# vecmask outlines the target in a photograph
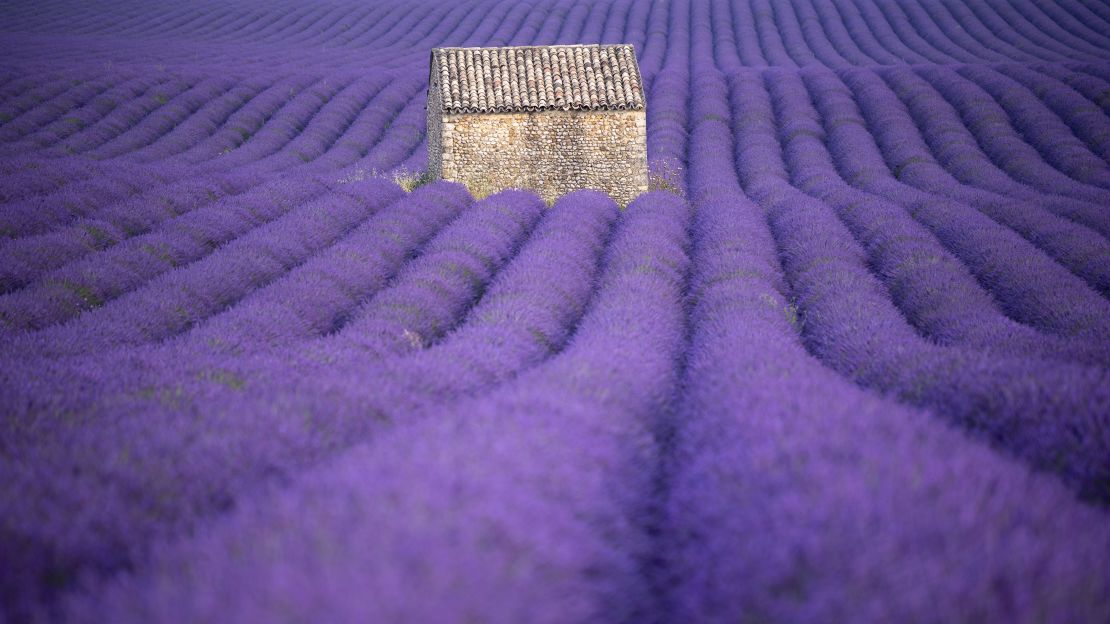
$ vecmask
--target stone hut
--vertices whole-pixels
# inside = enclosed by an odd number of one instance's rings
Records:
[[[427,108],[429,177],[462,182],[479,198],[505,188],[532,189],[549,202],[574,189],[590,188],[606,192],[623,206],[647,189],[645,97],[639,70],[632,45],[561,45],[553,46],[473,48],[439,48],[432,50]]]

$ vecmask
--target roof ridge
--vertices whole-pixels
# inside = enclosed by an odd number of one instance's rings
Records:
[[[434,50],[491,50],[514,49],[566,48],[605,47],[634,47],[634,44],[629,43],[613,44],[589,43],[587,44],[562,44],[540,45],[497,46],[440,46],[431,49]]]

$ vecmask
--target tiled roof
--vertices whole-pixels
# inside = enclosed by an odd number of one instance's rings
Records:
[[[619,45],[569,45],[522,47],[466,48],[437,48],[432,50],[431,70],[439,76],[439,95],[445,113],[484,113],[550,110],[643,110],[644,96],[640,73],[632,45]],[[429,98],[438,95],[430,92]]]

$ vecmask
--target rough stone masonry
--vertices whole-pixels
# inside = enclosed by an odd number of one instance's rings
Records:
[[[645,101],[640,73],[632,45],[577,45],[485,48],[439,48],[432,50],[427,110],[429,177],[463,182],[477,198],[509,187],[535,190],[549,203],[568,191],[587,188],[605,191],[623,206],[645,190],[648,186]]]

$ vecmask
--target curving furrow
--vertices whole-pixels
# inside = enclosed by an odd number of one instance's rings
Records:
[[[275,116],[282,117],[286,114],[288,101],[295,95],[309,88],[320,79],[315,76],[295,76],[276,80],[272,85],[227,117],[211,135],[198,141],[193,145],[179,154],[174,155],[174,158],[189,164],[203,163],[233,151],[249,140]]]
[[[56,173],[41,177],[41,193],[35,196],[21,198],[6,205],[0,213],[0,231],[8,238],[18,238],[48,233],[109,206],[125,201],[139,193],[144,185],[169,181],[165,172],[138,166],[118,167],[114,164],[104,166],[94,163],[73,161],[72,167],[77,168],[81,179],[68,183],[66,177],[68,167],[49,167]]]
[[[1105,462],[1109,441],[1103,437],[1108,403],[1106,370],[1027,359],[1005,358],[954,347],[937,347],[922,340],[894,310],[881,285],[868,271],[846,229],[821,204],[794,198],[766,197],[762,198],[804,325],[807,347],[824,362],[862,385],[893,393],[909,403],[930,407],[1040,468],[1058,472],[1088,497],[1103,498],[1110,468]]]
[[[29,414],[78,410],[80,427],[58,429],[39,419],[25,419],[4,438],[27,442],[4,470],[18,477],[1,489],[5,498],[28,496],[44,487],[72,493],[97,491],[105,503],[91,508],[68,496],[57,496],[48,504],[73,521],[60,529],[36,524],[35,515],[5,517],[8,532],[36,536],[30,543],[56,544],[59,552],[28,551],[19,584],[33,590],[35,576],[55,566],[66,570],[73,566],[112,571],[133,554],[144,552],[154,537],[170,535],[228,507],[226,501],[257,481],[280,479],[395,422],[409,420],[468,389],[475,390],[542,360],[567,339],[590,298],[597,263],[617,207],[610,199],[583,192],[563,199],[529,242],[492,285],[473,315],[441,345],[396,361],[391,367],[369,371],[359,350],[351,359],[321,361],[318,352],[230,359],[174,348],[177,358],[158,351],[121,353],[111,374],[88,368],[79,360],[57,365],[44,362],[35,376],[56,375],[71,382],[75,393],[52,396],[53,405],[28,403]],[[276,426],[272,418],[226,418],[219,414],[252,414],[247,405],[288,391],[288,400],[309,402],[280,412],[290,417],[289,427]],[[342,375],[297,377],[318,389],[289,386],[289,371],[322,368]],[[85,390],[89,373],[98,377],[101,389],[89,399]],[[37,469],[46,465],[71,466],[44,480]],[[129,458],[112,466],[103,466],[105,453]],[[341,379],[348,397],[340,405],[333,402]],[[29,387],[26,381],[6,379],[12,389]],[[261,435],[273,443],[265,446],[253,444]],[[138,443],[124,449],[118,445],[123,439]],[[140,374],[116,374],[130,367]],[[148,466],[135,472],[132,461]],[[152,517],[151,504],[163,510]],[[304,436],[306,425],[318,433]]]
[[[825,3],[814,3],[803,0],[791,0],[790,5],[794,12],[798,25],[818,60],[826,66],[836,66],[858,64],[875,64],[875,60],[866,55],[852,37],[840,19],[830,19],[830,14],[835,12],[835,8]],[[719,69],[730,70],[734,68],[718,64]]]
[[[411,387],[414,383],[425,392],[435,388],[449,396],[496,383],[560,350],[591,297],[597,263],[616,212],[616,205],[591,193],[579,193],[556,203],[514,259],[500,272],[462,323],[434,346],[386,364],[392,368],[379,370],[380,376]],[[220,348],[207,341],[179,340],[160,345],[116,351],[109,375],[101,368],[85,369],[86,363],[96,362],[100,356],[81,356],[57,360],[11,347],[5,354],[10,361],[32,358],[38,365],[25,370],[15,367],[6,368],[5,387],[13,398],[11,404],[27,414],[87,413],[102,403],[107,406],[134,400],[141,405],[165,391],[186,397],[207,392],[219,381],[209,378],[210,355]],[[277,371],[254,365],[248,359],[215,359],[252,375],[252,385],[285,384],[287,371],[326,371],[339,365],[366,372],[366,352],[357,345],[338,340],[291,342],[279,352]],[[25,418],[11,435],[44,437],[52,434],[48,423]],[[445,184],[429,186],[416,200],[417,205],[441,195],[457,203],[458,187]],[[380,404],[397,410],[420,395],[400,390]],[[467,363],[450,375],[428,375],[428,369],[446,362]],[[67,391],[45,394],[34,391],[40,384],[64,384]],[[196,362],[179,354],[166,357],[166,351],[189,353],[197,349],[203,356]],[[263,342],[242,342],[239,347],[265,351]],[[96,381],[85,378],[91,371]]]
[[[1107,330],[1105,318],[1110,309],[1110,303],[1079,278],[1052,260],[1043,252],[1010,229],[1002,226],[965,203],[942,199],[899,182],[891,175],[872,135],[868,133],[849,92],[835,77],[826,76],[824,80],[810,74],[811,89],[807,93],[800,78],[783,75],[768,84],[780,87],[781,97],[800,102],[807,108],[811,96],[819,111],[789,118],[789,123],[810,128],[825,135],[830,151],[841,175],[855,186],[904,206],[914,218],[930,228],[951,253],[960,259],[1013,318],[1043,330],[1071,337],[1096,336]],[[855,123],[832,124],[837,119],[846,119]],[[1030,275],[1042,276],[1031,280]]]
[[[131,157],[132,153],[147,149],[159,141],[185,120],[198,112],[202,104],[221,97],[231,89],[232,80],[204,81],[203,87],[187,93],[182,97],[171,102],[162,109],[152,114],[141,123],[134,124],[132,129],[109,142],[92,151],[93,158],[117,158],[126,155],[140,162],[147,160],[140,157]],[[331,93],[327,97],[335,94]]]
[[[1097,203],[1110,201],[1110,194],[1104,189],[1082,183],[1046,162],[1043,155],[1032,146],[1016,131],[1004,110],[985,90],[948,68],[936,67],[922,67],[915,72],[936,90],[958,113],[966,130],[970,131],[990,159],[1018,181],[1042,190],[1062,194],[1085,201]]]
[[[17,138],[13,138],[3,146],[5,153],[16,153],[30,149],[46,149],[63,142],[72,135],[99,122],[104,116],[112,112],[119,102],[137,99],[146,94],[154,93],[159,86],[167,84],[168,78],[147,78],[130,79],[113,85],[109,88],[98,91],[91,97],[50,118],[45,119],[29,128]]]
[[[219,200],[224,200],[239,194],[250,181],[230,176],[213,176],[205,178],[168,183],[145,193],[135,192],[120,201],[117,195],[99,196],[101,207],[91,210],[72,224],[55,227],[47,233],[15,238],[0,248],[0,291],[5,293],[29,285],[58,268],[91,254],[102,252],[130,238],[143,234],[183,215]],[[81,200],[99,199],[82,186]],[[25,218],[19,225],[28,224]]]
[[[488,214],[503,198],[490,199],[470,208],[471,196],[456,185],[438,184],[423,187],[412,194],[385,207],[348,235],[270,285],[256,291],[228,310],[209,319],[180,338],[179,342],[208,347],[214,352],[236,355],[285,347],[291,343],[323,335],[331,331],[360,304],[382,289],[404,264],[407,269],[395,279],[402,280],[416,261],[406,262],[418,252],[423,259],[448,232],[458,232],[460,226],[471,227],[476,217]],[[508,210],[519,211],[527,218],[528,210],[537,208],[531,203],[510,203]],[[464,216],[456,218],[461,210]]]
[[[739,162],[746,191],[764,207],[798,309],[807,348],[829,366],[862,385],[895,394],[905,401],[928,407],[976,431],[1041,468],[1057,471],[1090,497],[1104,496],[1106,444],[1098,432],[1105,430],[1102,389],[1106,384],[1106,370],[1034,359],[991,356],[979,351],[956,347],[939,347],[924,340],[892,303],[885,287],[869,270],[865,254],[829,205],[804,195],[785,183],[786,172],[765,173],[778,149],[764,139],[751,146],[748,158]],[[782,123],[778,132],[788,146],[790,134],[813,122]],[[1024,380],[1015,388],[1013,379]]]
[[[950,12],[917,2],[891,5],[889,11],[900,10],[906,19],[926,42],[938,47],[945,54],[955,61],[964,62],[1005,61],[1011,58],[995,49],[991,40],[981,40],[972,36],[964,25],[956,22]]]
[[[328,560],[328,569],[378,598],[357,603],[327,600],[326,593],[300,604],[313,604],[313,617],[431,619],[462,613],[484,621],[558,621],[635,619],[650,596],[638,565],[648,546],[647,535],[635,525],[653,491],[650,467],[658,458],[652,439],[653,422],[676,384],[683,329],[681,294],[687,256],[683,253],[688,207],[669,196],[647,196],[630,205],[613,240],[597,298],[566,350],[548,363],[507,386],[349,452],[312,471],[275,496],[254,498],[227,518],[206,527],[202,537],[178,540],[144,571],[169,571],[210,560],[205,551],[240,544],[244,553],[262,553],[249,544],[260,538],[279,550],[282,560]],[[252,613],[265,619],[283,583],[279,568],[248,555],[235,567],[215,566],[196,576],[197,587],[159,583],[154,575],[135,580],[123,577],[96,592],[94,610],[118,619],[157,617],[168,604],[201,619],[217,612],[237,617]],[[189,600],[225,585],[222,573],[252,579],[249,593],[259,602]],[[356,549],[318,548],[307,535],[358,536]],[[438,567],[397,566],[394,557],[436,558]],[[423,600],[412,600],[389,589],[395,579],[419,592]],[[83,596],[72,604],[75,616],[90,606]],[[289,532],[288,514],[296,509],[298,529]]]
[[[20,239],[0,250],[6,268],[3,274],[8,282],[22,283],[35,279],[24,290],[0,296],[0,307],[9,325],[36,328],[60,322],[116,297],[164,271],[197,260],[225,242],[285,213],[295,204],[320,194],[323,187],[307,178],[266,183],[247,191],[243,186],[255,181],[223,178],[210,182],[202,181],[171,184],[143,198],[108,207],[101,220],[91,220],[78,227],[43,236]],[[117,240],[109,235],[118,227],[129,234],[151,222],[163,221],[148,234]],[[172,196],[165,194],[166,188],[174,192]],[[217,197],[225,192],[230,196]]]
[[[270,282],[334,241],[396,197],[399,190],[395,185],[382,181],[368,184],[355,198],[333,193],[294,207],[283,215],[246,233],[252,223],[250,202],[242,202],[238,213],[225,210],[211,211],[203,216],[212,219],[216,236],[207,231],[189,241],[202,250],[229,230],[240,228],[237,237],[196,262],[171,270],[104,304],[94,292],[91,298],[83,296],[92,289],[84,284],[67,286],[91,309],[63,325],[12,338],[12,350],[33,349],[44,356],[101,352],[114,348],[159,341],[181,332],[235,302],[251,291]],[[147,253],[146,264],[160,274],[173,260],[162,258],[156,249]],[[109,287],[132,283],[127,276],[107,275]]]
[[[14,97],[6,99],[0,107],[0,120],[3,124],[0,128],[0,137],[6,137],[11,132],[10,128],[18,129],[20,120],[27,115],[33,116],[40,105],[48,104],[57,99],[63,100],[75,92],[79,92],[81,85],[75,85],[69,77],[62,75],[57,75],[37,81],[26,79],[20,84],[22,88],[17,91]]]
[[[418,152],[424,141],[424,121],[426,115],[418,99],[404,97],[398,92],[390,97],[399,103],[401,108],[385,107],[371,111],[363,131],[382,139],[358,141],[361,145],[354,150],[355,158],[352,163],[341,170],[345,177],[358,177],[392,170],[396,168],[414,171],[419,168],[412,165],[411,157]]]
[[[825,22],[842,24],[855,44],[870,58],[879,64],[894,64],[902,62],[901,56],[884,46],[875,35],[862,17],[858,8],[850,3],[828,2],[830,3],[816,3],[822,9]]]
[[[774,154],[779,142],[775,127],[776,111],[758,75],[734,77],[732,88],[735,113],[753,120],[738,137],[743,143],[766,146],[760,157],[774,178],[761,171],[758,176],[779,184],[788,177],[794,185],[829,204],[866,252],[867,263],[881,279],[901,313],[915,328],[942,344],[962,344],[1013,355],[1036,354],[1041,357],[1091,363],[1107,363],[1110,355],[1088,341],[1068,340],[1034,330],[1005,316],[991,296],[978,284],[965,266],[942,246],[933,233],[898,206],[843,183],[820,137],[820,127],[812,109],[781,98],[777,101],[779,118],[810,119],[809,127],[793,131],[785,138],[782,156]]]
[[[976,66],[963,66],[958,72],[992,95],[1008,114],[1014,127],[1050,164],[1082,183],[1102,187],[1110,186],[1110,166],[1101,155],[1093,153],[1082,141],[1087,137],[1079,135],[1042,102],[1019,83],[988,68]],[[1103,130],[1109,124],[1103,119]]]
[[[417,351],[438,340],[465,316],[465,311],[478,301],[492,278],[513,255],[530,232],[544,205],[528,192],[504,191],[482,200],[435,236],[413,261],[407,264],[388,287],[367,301],[341,323],[335,323],[334,339],[357,346],[373,357],[390,357]]]
[[[984,30],[981,37],[987,40],[995,39],[1010,45],[1028,55],[1041,60],[1062,61],[1071,59],[1071,50],[1043,37],[1040,32],[1032,31],[1032,39],[1021,32],[1011,23],[986,3],[965,3],[952,0],[939,0],[944,6],[957,15],[961,22],[980,23]]]
[[[152,140],[145,145],[133,149],[123,154],[129,160],[146,163],[170,157],[185,151],[207,138],[231,116],[245,106],[261,93],[274,85],[269,79],[252,84],[244,84],[237,81],[231,89],[204,102],[184,119],[173,123],[171,130]]]
[[[202,165],[201,169],[228,169],[254,165],[256,169],[265,169],[256,163],[278,152],[290,142],[296,139],[298,133],[305,128],[335,94],[354,80],[353,75],[330,81],[317,75],[307,87],[290,86],[276,111],[262,113],[262,123],[257,129],[253,129],[236,148],[220,155],[218,159],[206,157],[206,165]]]
[[[1018,65],[1001,65],[994,70],[1018,82],[1060,118],[1077,138],[1082,141],[1089,150],[1104,161],[1110,164],[1110,121],[1097,105],[1077,90],[1069,86],[1065,80],[1053,79],[1036,70]]]
[[[811,91],[850,88],[854,99],[853,105],[843,97],[829,96],[821,99],[830,112],[828,125],[844,123],[864,123],[880,149],[887,165],[899,182],[936,195],[942,195],[974,207],[996,222],[1013,230],[1081,278],[1104,296],[1110,295],[1110,240],[1095,231],[1045,210],[1037,203],[1022,201],[962,184],[941,167],[916,129],[909,114],[883,82],[871,72],[855,71],[837,77],[810,77]]]
[[[212,89],[222,89],[219,85],[213,85],[210,80],[198,77],[176,79],[159,84],[138,97],[124,100],[111,100],[104,103],[113,108],[94,124],[67,137],[59,148],[68,154],[88,154],[93,158],[103,146],[111,146],[116,141],[124,141],[133,137],[137,132],[132,128],[146,119],[148,125],[157,122],[157,117],[164,107],[172,105],[177,106],[183,101],[213,93]],[[222,84],[231,84],[225,80]]]
[[[125,85],[135,80],[120,76],[89,79],[71,78],[72,87],[57,96],[37,104],[23,113],[13,117],[9,111],[0,112],[0,115],[12,117],[0,127],[0,142],[4,143],[4,153],[10,154],[17,153],[11,144],[20,141],[29,142],[25,137],[40,130],[45,126],[65,115],[68,124],[72,127],[83,124],[83,119],[70,114],[94,99],[119,90]]]
[[[1100,20],[1086,11],[1071,12],[1077,7],[1068,8],[1066,1],[1059,4],[1022,2],[1015,4],[1015,9],[1027,16],[1030,21],[1035,23],[1051,36],[1055,35],[1062,41],[1067,42],[1077,47],[1081,47],[1096,57],[1103,56],[1107,47],[1110,46],[1110,37],[1098,30]]]
[[[898,53],[903,62],[916,63],[934,63],[945,64],[955,62],[957,59],[938,48],[936,43],[924,40],[905,16],[889,3],[874,2],[870,0],[855,0],[855,4],[860,7],[861,12],[881,41],[887,42],[892,50],[902,50]]]
[[[1055,187],[1038,182],[1038,177],[1011,176],[1015,169],[1004,170],[994,163],[960,119],[959,112],[944,101],[932,86],[911,71],[893,70],[879,72],[906,107],[937,160],[951,174],[966,185],[973,186],[1037,204],[1059,215],[1086,226],[1110,238],[1110,219],[1097,201],[1088,201],[1071,198]]]
[[[1075,66],[1045,65],[1034,65],[1024,69],[1046,75],[1080,94],[1105,115],[1110,115],[1110,84],[1091,75],[1081,71]],[[1076,107],[1073,112],[1078,115],[1086,113],[1086,107]],[[1070,94],[1066,94],[1062,97],[1070,98]],[[1000,68],[1000,72],[1008,69]],[[1010,77],[1016,77],[1012,72]]]
[[[16,225],[19,221],[9,216],[10,205],[20,201],[55,192],[73,182],[84,181],[103,172],[104,168],[101,164],[71,159],[54,160],[23,156],[25,157],[0,157],[0,178],[4,182],[0,187],[0,218],[4,224],[0,229],[0,235],[7,237],[18,236],[21,228]]]
[[[1088,582],[1110,540],[1099,512],[1076,504],[1069,492],[951,431],[927,415],[872,396],[829,372],[806,354],[778,287],[777,253],[762,217],[762,208],[735,194],[714,194],[697,203],[694,230],[691,329],[683,396],[676,415],[662,534],[658,541],[663,561],[664,620],[730,623],[739,614],[770,621],[825,619],[913,619],[924,613],[959,621],[969,613],[991,620],[1041,605],[1062,619],[1082,619],[1107,610],[1107,588]],[[1039,561],[1036,579],[1024,573],[1027,556]],[[966,589],[1007,586],[1008,592]],[[928,548],[918,547],[923,535],[930,536]],[[939,571],[961,569],[959,576]]]
[[[1016,31],[1028,39],[1047,49],[1051,49],[1066,57],[1098,57],[1104,54],[1105,50],[1091,44],[1083,38],[1075,36],[1041,13],[1033,3],[1023,0],[1016,2],[999,2],[995,0],[986,0],[984,4],[989,6]]]

